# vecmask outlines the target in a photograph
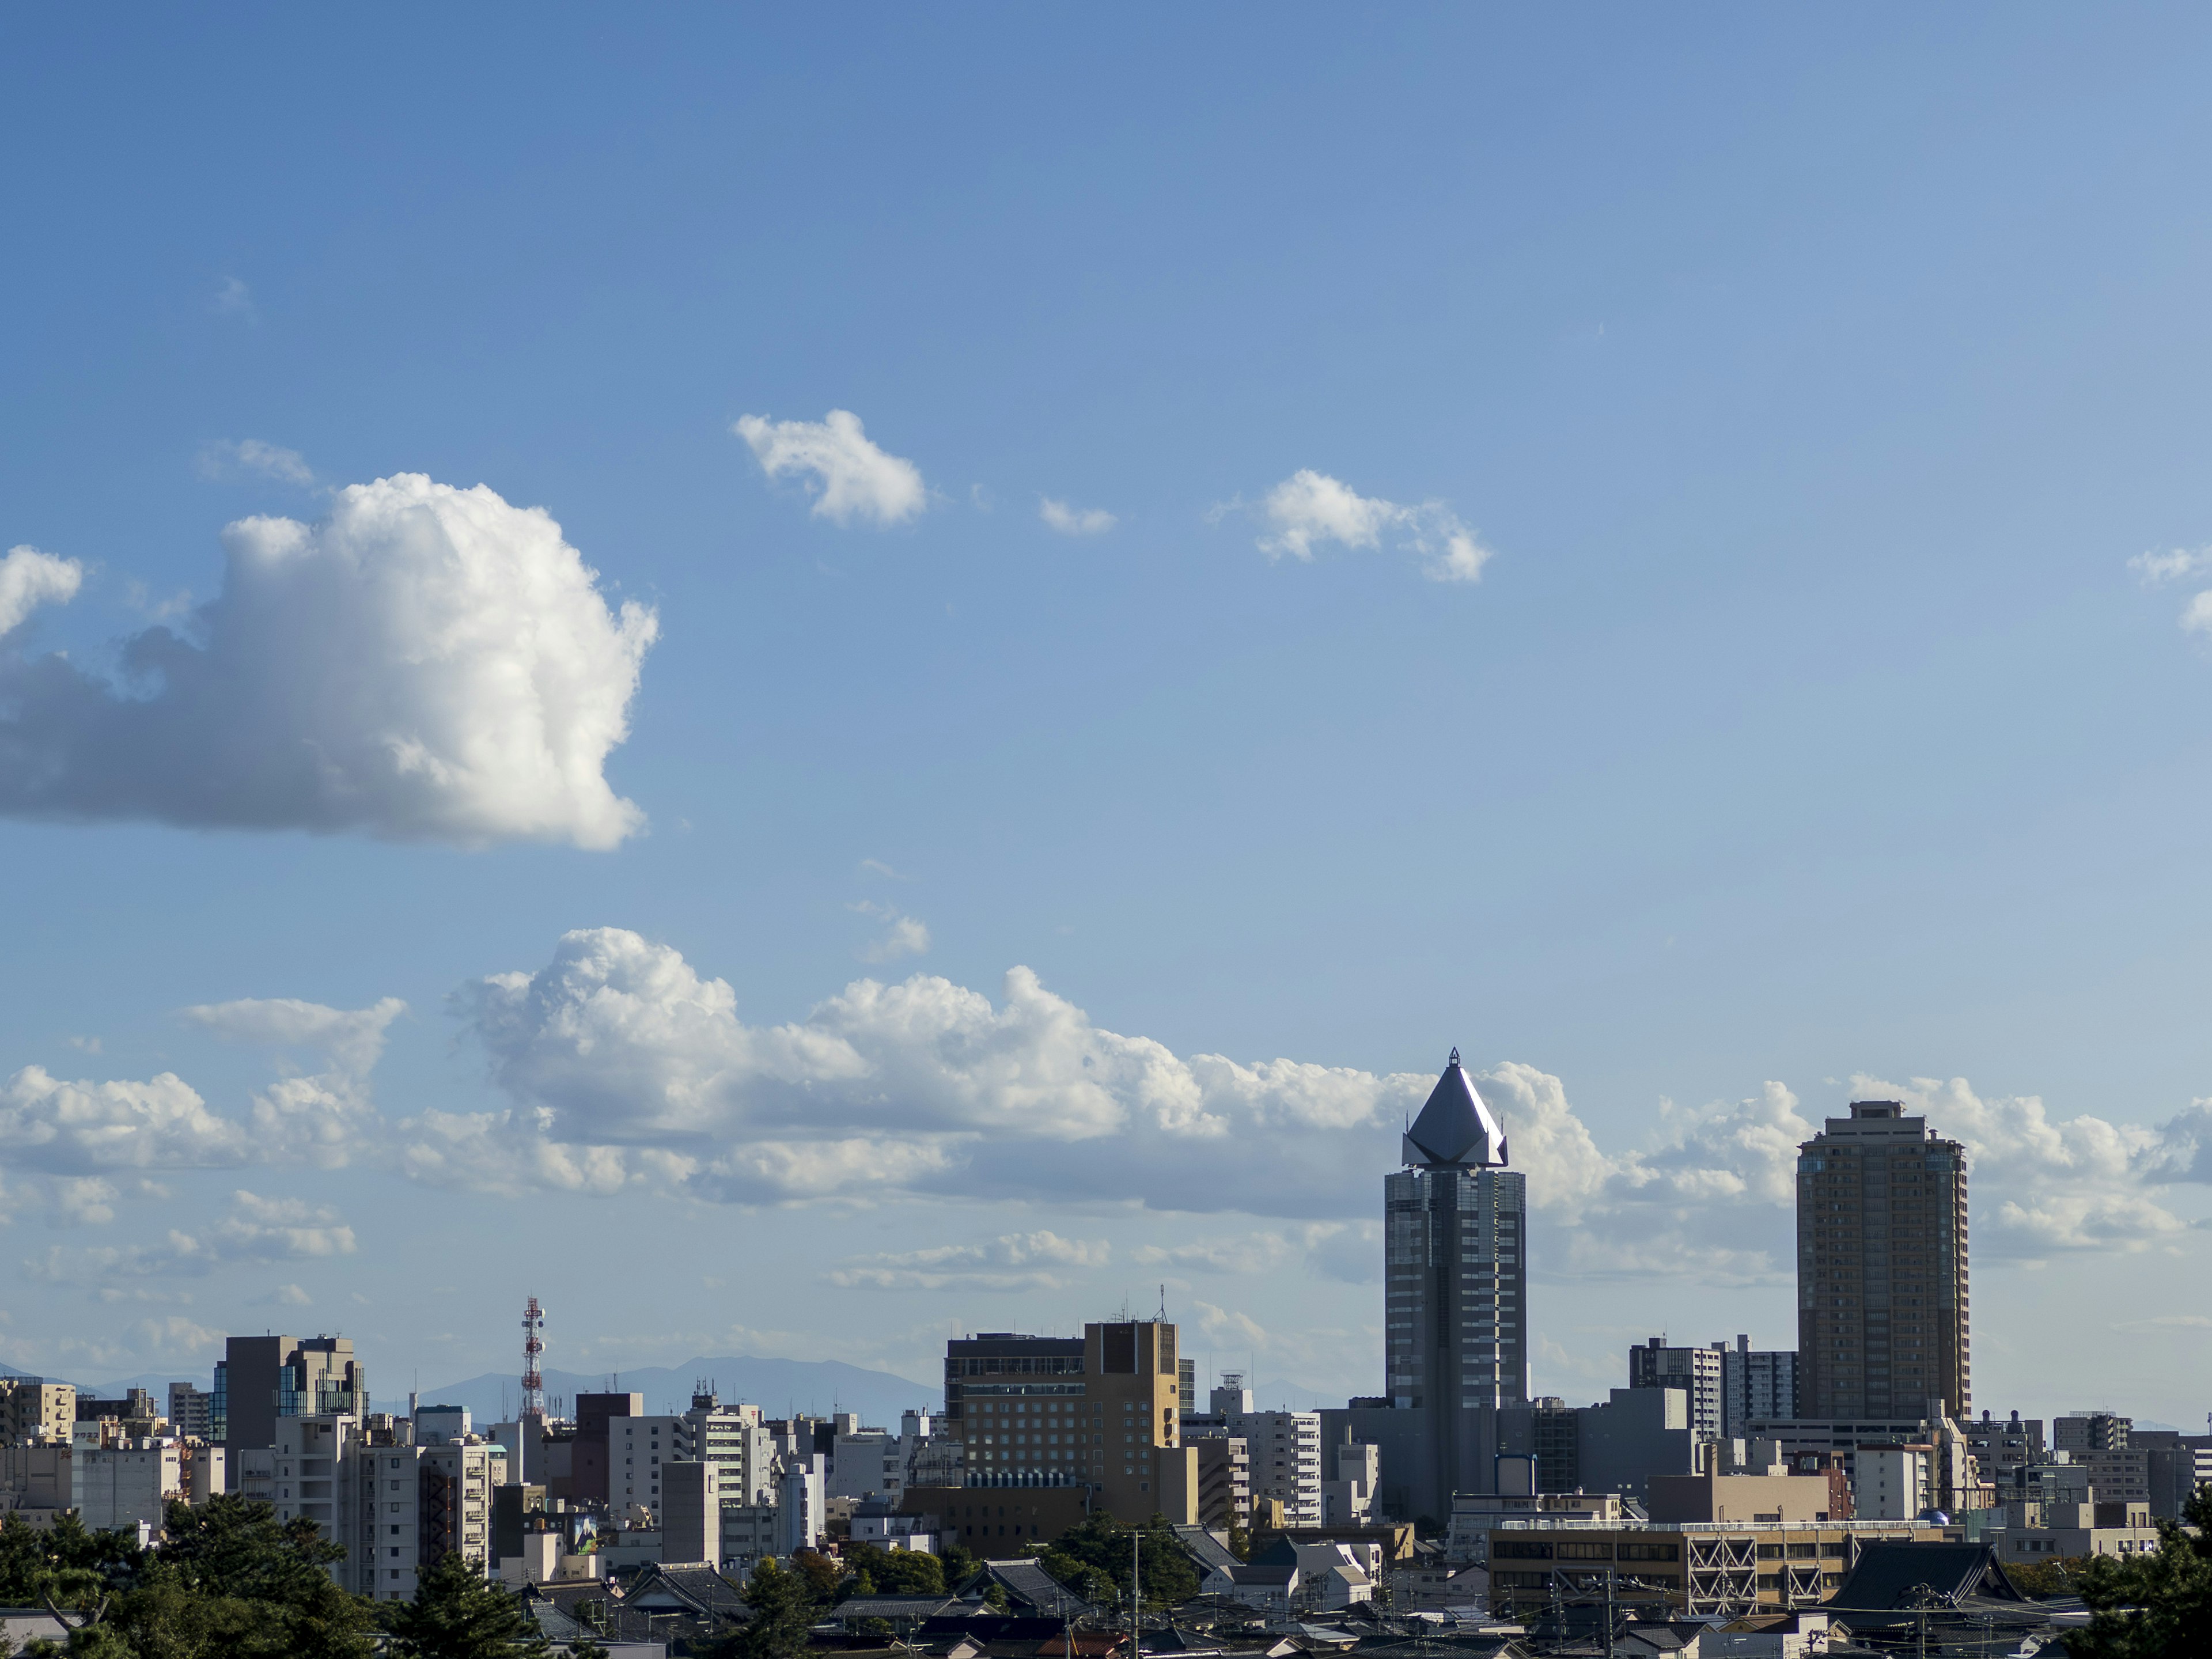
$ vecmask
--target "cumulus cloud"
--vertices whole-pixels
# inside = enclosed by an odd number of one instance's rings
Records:
[[[306,1052],[323,1062],[317,1071],[288,1064],[284,1074],[253,1097],[252,1120],[262,1157],[273,1161],[306,1162],[329,1168],[347,1163],[363,1145],[380,1141],[380,1123],[371,1101],[368,1079],[385,1047],[386,1028],[406,1007],[403,1000],[387,997],[364,1009],[343,1010],[295,999],[245,1000],[186,1008],[185,1017],[228,1040],[264,1048]]]
[[[904,1253],[884,1254],[853,1259],[828,1273],[829,1281],[840,1286],[896,1290],[975,1290],[1062,1289],[1072,1282],[1055,1268],[1088,1269],[1104,1266],[1111,1256],[1108,1242],[1063,1238],[1048,1230],[1007,1235],[985,1244],[945,1246]]]
[[[5,635],[21,625],[40,604],[66,604],[76,595],[82,585],[83,572],[80,562],[51,555],[28,545],[16,545],[0,559],[0,635]]]
[[[773,480],[797,474],[814,497],[811,513],[843,526],[859,518],[885,527],[915,517],[927,506],[927,490],[915,463],[886,453],[866,437],[860,418],[848,410],[831,410],[821,423],[796,421],[773,422],[755,414],[740,417],[732,428],[749,446],[766,476]]]
[[[1421,558],[1423,575],[1437,581],[1476,581],[1492,553],[1443,502],[1432,500],[1409,507],[1379,497],[1364,497],[1338,478],[1304,468],[1273,487],[1252,512],[1267,529],[1256,544],[1272,557],[1290,556],[1310,562],[1321,545],[1332,543],[1351,550],[1379,550],[1385,537]],[[1216,510],[1216,514],[1245,505],[1240,501]]]
[[[258,440],[214,441],[204,447],[198,459],[201,472],[210,478],[228,478],[242,474],[256,474],[303,487],[314,483],[314,474],[300,452]]]
[[[173,1073],[161,1073],[148,1081],[64,1081],[34,1064],[15,1073],[0,1090],[0,1148],[11,1167],[63,1175],[84,1175],[108,1170],[233,1167],[252,1161],[258,1151],[245,1127],[213,1113],[199,1095]]]
[[[1902,1085],[1862,1075],[1851,1079],[1858,1097],[1901,1099],[1911,1113],[1927,1115],[1938,1132],[1967,1146],[1975,1189],[1987,1197],[1976,1206],[1984,1223],[1974,1238],[1977,1249],[2027,1258],[2082,1251],[2136,1253],[2171,1242],[2188,1227],[2161,1200],[2160,1186],[2212,1180],[2212,1103],[2200,1100],[2161,1126],[2122,1124],[2091,1115],[2055,1120],[2039,1097],[1980,1097],[1964,1079],[1915,1079]]]
[[[115,1194],[103,1177],[112,1171],[240,1167],[253,1164],[344,1164],[385,1139],[369,1092],[368,1076],[382,1050],[386,1029],[405,1005],[389,997],[366,1009],[340,1010],[295,1000],[244,1000],[187,1008],[187,1018],[231,1040],[311,1055],[319,1070],[287,1065],[284,1074],[254,1096],[244,1121],[219,1113],[173,1072],[146,1080],[61,1080],[38,1065],[24,1066],[0,1086],[0,1154],[12,1171],[55,1178],[46,1200],[59,1216],[73,1220],[106,1220]]]
[[[523,838],[609,848],[641,828],[643,814],[607,785],[603,763],[627,734],[627,710],[658,624],[653,611],[631,600],[611,612],[588,567],[543,509],[514,507],[485,486],[459,490],[414,474],[337,490],[329,516],[313,524],[258,516],[228,526],[223,592],[193,613],[191,642],[166,626],[152,626],[124,643],[117,686],[59,657],[0,653],[0,811],[52,818],[149,818],[187,825],[343,831],[477,845]]]
[[[1048,497],[1042,497],[1040,507],[1040,517],[1048,526],[1063,535],[1085,536],[1102,534],[1112,529],[1119,522],[1115,514],[1101,508],[1077,509],[1065,501]]]

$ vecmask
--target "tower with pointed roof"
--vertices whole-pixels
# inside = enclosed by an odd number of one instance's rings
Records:
[[[1476,1433],[1466,1415],[1470,1409],[1523,1404],[1528,1400],[1524,1175],[1508,1169],[1507,1135],[1462,1067],[1456,1048],[1424,1106],[1403,1133],[1401,1170],[1385,1176],[1386,1391],[1395,1407],[1425,1413],[1429,1450],[1449,1492],[1474,1472]]]

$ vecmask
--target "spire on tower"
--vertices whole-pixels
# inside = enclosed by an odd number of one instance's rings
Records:
[[[1456,1047],[1453,1048],[1445,1069],[1421,1111],[1402,1138],[1403,1162],[1426,1166],[1501,1167],[1507,1164],[1506,1137],[1463,1070]]]

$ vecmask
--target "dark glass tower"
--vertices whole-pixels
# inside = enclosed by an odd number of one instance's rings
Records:
[[[1432,1093],[1402,1139],[1402,1170],[1386,1177],[1386,1382],[1394,1406],[1425,1413],[1427,1442],[1436,1466],[1456,1480],[1472,1461],[1467,1408],[1524,1404],[1528,1398],[1524,1176],[1507,1170],[1507,1139],[1467,1077],[1455,1049]]]

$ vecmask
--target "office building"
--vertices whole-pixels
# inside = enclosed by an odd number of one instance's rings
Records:
[[[2005,1419],[1997,1419],[1985,1408],[1979,1419],[1962,1419],[1959,1425],[1972,1452],[1983,1479],[1995,1486],[2001,1502],[2019,1495],[2022,1471],[2045,1461],[2045,1425],[2041,1419],[2023,1419],[2016,1410]]]
[[[1094,1448],[1090,1440],[1103,1425],[1093,1424],[1086,1339],[1036,1337],[1009,1333],[986,1333],[947,1342],[945,1424],[963,1446],[963,1485],[1075,1486],[1094,1484]]]
[[[220,1412],[235,1477],[238,1451],[275,1447],[279,1420],[289,1418],[346,1416],[359,1424],[368,1412],[368,1394],[364,1369],[356,1361],[350,1339],[325,1335],[309,1339],[266,1334],[261,1338],[231,1336],[227,1340],[225,1359],[217,1365],[210,1417]]]
[[[1967,1170],[1962,1146],[1937,1137],[1923,1117],[1907,1116],[1898,1102],[1857,1101],[1846,1118],[1829,1118],[1820,1133],[1801,1146],[1798,1165],[1799,1385],[1801,1409],[1809,1418],[1878,1417],[1923,1412],[1930,1399],[1941,1399],[1946,1414],[1964,1415],[1971,1401],[1967,1231]]]
[[[638,1415],[643,1411],[643,1395],[635,1392],[584,1392],[574,1397],[575,1426],[569,1449],[568,1491],[562,1493],[554,1484],[556,1478],[549,1466],[548,1480],[556,1496],[566,1496],[580,1504],[606,1504],[610,1501],[609,1455],[610,1422]]]
[[[1507,1138],[1466,1074],[1455,1048],[1438,1082],[1401,1140],[1402,1170],[1385,1177],[1386,1395],[1395,1410],[1418,1413],[1421,1467],[1400,1477],[1385,1447],[1386,1480],[1425,1505],[1447,1505],[1452,1489],[1486,1482],[1480,1422],[1469,1414],[1527,1401],[1528,1353],[1525,1176],[1507,1170]],[[1358,1438],[1378,1443],[1387,1429]]]
[[[661,1469],[663,1463],[693,1458],[692,1425],[685,1417],[667,1415],[631,1415],[608,1419],[608,1502],[611,1513],[618,1519],[625,1518],[635,1507],[659,1513],[663,1506]]]
[[[1722,1437],[1723,1418],[1723,1350],[1718,1343],[1709,1346],[1669,1346],[1662,1337],[1652,1337],[1644,1345],[1629,1349],[1629,1385],[1634,1389],[1671,1388],[1682,1389],[1687,1397],[1691,1430],[1699,1437],[1708,1440]]]
[[[1796,1350],[1753,1351],[1747,1335],[1739,1334],[1732,1348],[1716,1344],[1723,1361],[1721,1436],[1731,1439],[1747,1437],[1754,1422],[1794,1419],[1799,1409],[1798,1357]]]

